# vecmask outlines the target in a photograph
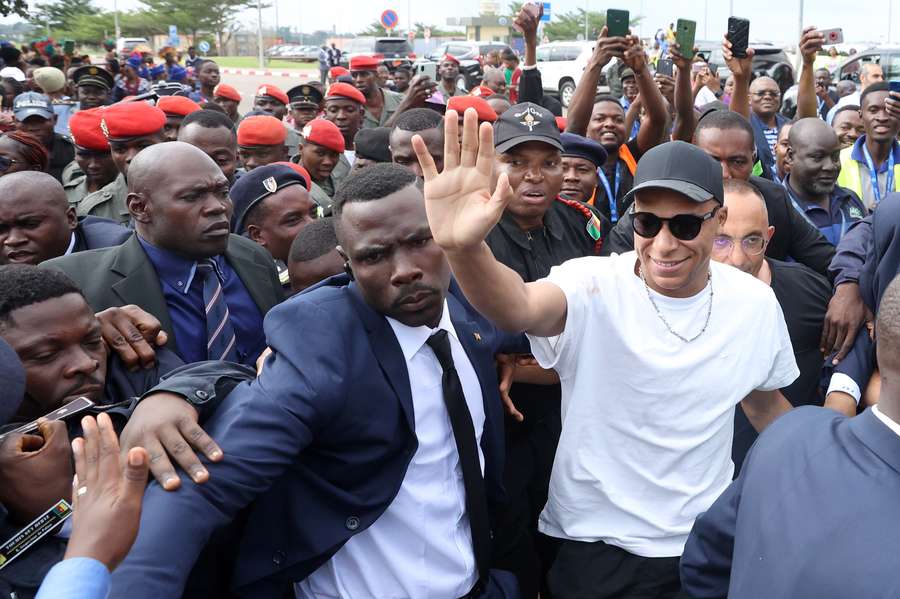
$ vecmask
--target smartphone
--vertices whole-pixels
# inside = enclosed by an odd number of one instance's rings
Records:
[[[735,17],[730,17],[728,21],[727,39],[732,43],[732,54],[738,58],[746,58],[749,41],[749,29],[750,23],[747,19]]]
[[[708,68],[708,64],[703,61],[697,61],[692,63],[692,72],[697,73],[705,72]]]
[[[48,421],[65,420],[74,416],[94,406],[94,402],[86,397],[79,397],[54,411],[42,417]],[[36,420],[23,425],[0,436],[0,440],[9,435],[18,433],[23,434],[31,433],[39,429],[38,421]]]
[[[892,92],[900,94],[900,80],[893,80],[889,81],[889,91]]]
[[[842,28],[835,28],[831,29],[827,29],[818,31],[825,37],[824,45],[833,45],[843,43],[844,39],[843,35]]]
[[[606,15],[607,33],[607,37],[624,37],[629,35],[630,14],[628,10],[608,9]]]
[[[674,72],[673,69],[673,61],[670,59],[662,59],[662,58],[657,61],[656,73],[667,76],[672,77]]]
[[[676,41],[679,47],[679,51],[686,59],[692,59],[694,55],[694,50],[696,27],[696,22],[691,20],[682,19],[678,19],[676,26]]]

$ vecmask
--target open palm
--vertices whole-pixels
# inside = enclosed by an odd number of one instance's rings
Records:
[[[433,159],[428,152],[424,142],[419,136],[413,137],[413,145],[425,179],[424,192],[428,221],[435,240],[446,251],[472,249],[481,244],[487,235],[500,219],[512,194],[506,175],[501,175],[493,195],[491,191],[491,176],[494,162],[493,129],[485,122],[479,130],[476,111],[470,108],[465,112],[462,143],[458,140],[458,114],[451,110],[446,113],[444,126],[445,140],[443,172],[438,173]]]

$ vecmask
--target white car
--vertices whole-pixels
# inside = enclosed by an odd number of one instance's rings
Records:
[[[596,41],[560,41],[539,45],[536,50],[537,66],[541,73],[544,93],[550,95],[558,95],[563,106],[568,107],[571,101],[578,83],[596,44]],[[598,87],[598,93],[609,93],[609,88],[606,82],[606,72],[615,65],[617,61],[612,61],[604,67]]]
[[[145,38],[129,38],[123,37],[117,39],[116,46],[116,50],[119,55],[130,54],[134,48],[140,45],[144,45],[149,47],[149,41]]]

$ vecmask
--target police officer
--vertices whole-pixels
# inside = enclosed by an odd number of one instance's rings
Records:
[[[72,71],[71,78],[76,87],[80,110],[90,109],[109,104],[111,100],[110,94],[114,85],[113,75],[107,70],[94,65],[85,65]]]
[[[289,102],[290,113],[293,119],[295,131],[301,131],[307,123],[316,118],[321,110],[324,97],[323,93],[314,86],[307,84],[302,84],[292,88],[287,91]]]

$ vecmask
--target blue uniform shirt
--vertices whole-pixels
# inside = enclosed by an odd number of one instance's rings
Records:
[[[175,335],[177,353],[187,363],[208,360],[205,304],[203,300],[203,280],[196,276],[196,262],[154,246],[139,237],[140,242],[159,277]],[[235,335],[238,360],[241,364],[253,365],[266,346],[265,335],[263,329],[263,315],[241,280],[223,256],[219,255],[213,258],[222,277],[222,287]]]
[[[110,574],[105,565],[95,559],[87,558],[74,558],[61,561],[52,568],[45,578],[35,599],[106,599],[109,593],[110,585]]]
[[[864,218],[868,212],[862,201],[853,191],[836,185],[831,195],[828,211],[817,204],[803,202],[790,187],[790,175],[786,175],[783,185],[787,191],[793,205],[810,223],[817,227],[824,236],[832,245],[837,246],[843,236],[852,224]]]

